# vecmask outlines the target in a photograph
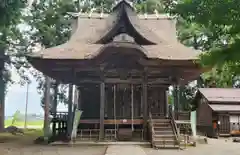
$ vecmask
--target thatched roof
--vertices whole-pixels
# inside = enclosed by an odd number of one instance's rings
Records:
[[[46,49],[30,55],[30,57],[36,57],[44,59],[93,59],[100,53],[107,48],[112,47],[120,47],[118,46],[130,47],[139,49],[140,52],[144,53],[146,57],[152,59],[175,60],[193,60],[197,59],[198,52],[179,43],[176,36],[176,32],[175,23],[172,19],[165,15],[137,15],[131,7],[129,7],[125,1],[121,1],[111,14],[94,14],[94,13],[89,16],[89,14],[80,14],[78,18],[78,22],[77,28],[75,32],[67,43],[51,48]],[[122,42],[113,41],[114,37],[121,33],[122,30],[129,35],[134,38],[135,42],[124,43]]]

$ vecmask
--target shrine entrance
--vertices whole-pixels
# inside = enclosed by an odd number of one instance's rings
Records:
[[[105,113],[105,121],[110,122],[105,124],[105,129],[112,128],[114,123],[114,130],[116,131],[115,136],[118,140],[123,140],[130,139],[138,137],[138,138],[143,139],[142,135],[143,115],[142,107],[141,94],[141,85],[124,83],[120,83],[122,84],[107,84],[106,87],[106,92]],[[121,138],[125,136],[125,138]],[[138,136],[135,135],[138,134]]]
[[[149,111],[151,114],[153,118],[165,118],[167,114],[168,101],[167,100],[167,90],[166,88],[158,87],[150,87],[148,90],[148,107]]]

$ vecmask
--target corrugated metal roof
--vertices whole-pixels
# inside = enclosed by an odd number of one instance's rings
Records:
[[[240,105],[228,105],[224,104],[226,105],[216,104],[209,104],[209,105],[213,111],[220,111],[218,112],[223,111],[228,112],[229,111],[233,112],[238,111],[240,111]]]
[[[236,102],[234,103],[239,102],[240,104],[240,89],[238,88],[200,88],[199,91],[209,102]]]

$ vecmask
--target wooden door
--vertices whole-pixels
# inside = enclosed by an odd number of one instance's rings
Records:
[[[154,116],[159,116],[164,117],[166,114],[166,93],[164,89],[154,88],[153,88],[148,91],[148,103],[149,109],[153,116],[156,115]]]
[[[219,128],[219,134],[230,134],[230,120],[229,115],[226,114],[222,115],[224,114],[220,115],[219,116],[219,122],[220,120]]]

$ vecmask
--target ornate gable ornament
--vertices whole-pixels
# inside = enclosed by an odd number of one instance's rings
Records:
[[[113,41],[116,42],[125,42],[134,43],[135,42],[134,38],[125,33],[122,33],[114,37]]]

